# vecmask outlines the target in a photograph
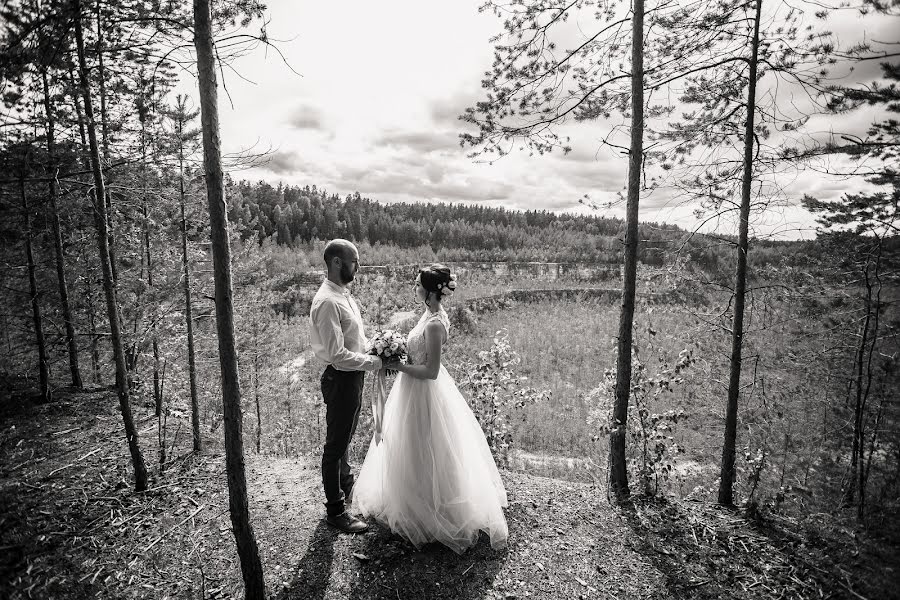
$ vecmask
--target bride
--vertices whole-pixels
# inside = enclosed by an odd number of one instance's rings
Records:
[[[422,317],[408,335],[409,364],[387,363],[384,368],[400,371],[387,399],[380,431],[376,430],[353,489],[353,504],[358,513],[375,519],[419,548],[427,542],[440,542],[460,554],[477,542],[480,530],[487,534],[494,549],[505,548],[509,530],[501,507],[507,506],[506,492],[478,422],[448,372],[440,363],[442,347],[447,341],[450,323],[441,301],[452,294],[457,282],[446,266],[436,264],[420,270],[416,283],[417,299],[426,305]]]

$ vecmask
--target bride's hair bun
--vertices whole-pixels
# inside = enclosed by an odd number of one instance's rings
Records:
[[[426,291],[436,293],[439,300],[443,298],[448,298],[452,296],[457,286],[457,279],[456,275],[451,273],[449,267],[440,263],[436,263],[419,270],[419,280],[423,287]]]

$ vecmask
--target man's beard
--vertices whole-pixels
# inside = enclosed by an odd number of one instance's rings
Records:
[[[346,264],[342,264],[339,274],[341,282],[345,284],[354,281],[354,273]]]

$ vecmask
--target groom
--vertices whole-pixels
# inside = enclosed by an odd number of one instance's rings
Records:
[[[365,371],[376,371],[382,368],[382,359],[365,353],[366,343],[360,311],[348,288],[359,268],[359,254],[357,248],[348,240],[334,239],[327,244],[323,253],[328,275],[313,298],[310,314],[310,340],[314,355],[327,364],[321,379],[321,388],[326,408],[326,438],[321,462],[328,523],[346,533],[361,533],[369,526],[345,510],[345,498],[350,495],[354,480],[348,461],[348,449],[355,430],[360,410]]]

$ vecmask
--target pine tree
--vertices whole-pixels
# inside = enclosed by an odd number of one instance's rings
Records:
[[[225,420],[226,467],[229,491],[229,504],[232,524],[245,587],[245,597],[249,600],[263,600],[266,594],[261,562],[249,515],[243,452],[241,394],[234,331],[230,250],[229,246],[219,130],[214,51],[209,0],[194,0],[194,29],[200,96],[204,162],[214,263],[216,316]]]

